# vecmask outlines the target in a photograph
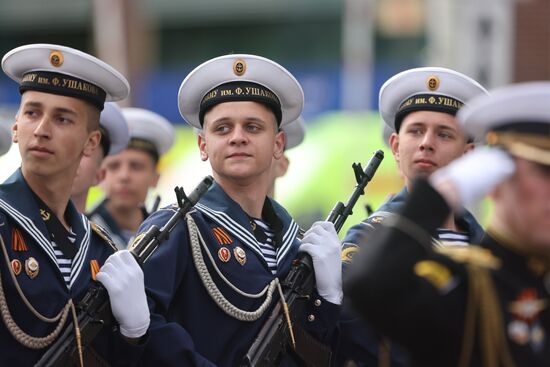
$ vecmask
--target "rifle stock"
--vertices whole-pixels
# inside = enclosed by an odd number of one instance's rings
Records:
[[[277,302],[272,311],[243,360],[242,366],[266,367],[277,366],[284,353],[292,349],[289,342],[290,338],[288,327],[281,309],[281,303]],[[303,308],[313,291],[315,280],[311,256],[301,252],[294,261],[288,275],[282,283],[284,291],[284,298],[290,311],[292,325],[296,325],[298,316],[302,314]],[[364,194],[364,189],[373,177],[384,157],[383,151],[377,150],[371,158],[364,172],[360,163],[354,163],[352,167],[354,171],[357,183],[346,205],[338,201],[328,216],[327,221],[334,223],[335,228],[338,233],[346,220],[352,213],[353,208],[360,196]],[[330,358],[330,351],[326,348],[312,347],[318,351],[318,355],[308,355],[303,351],[302,344],[307,342],[298,339],[295,352],[306,364],[311,360],[320,361],[311,365],[328,365]]]
[[[214,179],[210,176],[206,176],[188,197],[180,186],[175,188],[178,206],[177,210],[162,228],[152,225],[144,234],[137,237],[129,249],[141,267],[145,263],[163,241],[167,239],[170,233],[176,225],[193,207],[212,184]],[[84,352],[104,326],[111,325],[113,320],[107,290],[97,281],[90,288],[76,307],[78,324],[81,332],[81,339]],[[59,367],[75,365],[79,359],[73,327],[67,327],[63,333],[34,366],[36,367],[49,366]]]

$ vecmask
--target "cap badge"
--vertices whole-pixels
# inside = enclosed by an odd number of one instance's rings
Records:
[[[245,74],[246,70],[246,64],[244,60],[237,59],[233,64],[233,71],[236,76],[241,76]]]
[[[225,247],[223,247],[219,249],[218,254],[219,259],[223,262],[227,262],[229,261],[231,257],[231,253],[229,249]]]
[[[430,76],[429,76],[426,83],[427,83],[427,86],[430,91],[435,91],[439,88],[440,84],[440,81],[438,77],[434,75]]]
[[[246,255],[245,250],[238,246],[234,248],[234,253],[235,257],[241,266],[245,266],[244,265],[246,262]]]
[[[33,257],[29,257],[25,262],[25,270],[30,279],[33,279],[38,275],[39,271],[39,264],[37,260]]]
[[[52,51],[50,54],[50,63],[55,67],[60,67],[63,65],[64,59],[63,54],[59,51]]]
[[[20,274],[22,267],[20,260],[16,259],[14,259],[11,261],[11,265],[13,272],[16,276]]]

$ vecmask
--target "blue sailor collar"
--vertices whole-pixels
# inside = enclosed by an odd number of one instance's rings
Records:
[[[255,237],[251,227],[249,217],[239,204],[229,197],[221,187],[220,185],[215,182],[212,186],[195,206],[195,208],[208,217],[230,232],[244,244],[254,251],[263,258],[259,244]],[[298,232],[299,227],[285,209],[275,201],[269,197],[265,199],[272,207],[275,214],[280,220],[282,224],[282,229],[280,235],[281,240],[276,249],[277,263],[279,264],[288,253]]]
[[[476,244],[480,243],[484,233],[483,229],[473,215],[468,210],[464,209],[461,214],[455,213],[455,220],[460,227],[466,230],[469,236],[471,243]],[[385,203],[381,205],[377,211],[371,215],[371,217],[379,214],[376,213],[385,212],[394,213],[400,210],[403,206],[409,194],[405,186],[402,190]]]
[[[20,228],[29,234],[35,242],[48,256],[59,270],[59,268],[52,244],[50,240],[50,235],[43,220],[40,215],[39,208],[32,191],[23,177],[20,167],[0,186],[0,208],[10,217],[19,224]],[[89,223],[85,216],[79,213],[70,200],[66,209],[67,218],[72,230],[76,235],[75,246],[78,246],[78,250],[75,256],[71,268],[70,285],[71,287],[81,269],[86,257],[90,241],[91,232]]]

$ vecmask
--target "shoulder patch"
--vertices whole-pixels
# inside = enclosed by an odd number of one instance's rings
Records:
[[[467,246],[448,246],[435,248],[437,252],[446,256],[459,263],[466,263],[476,265],[483,268],[494,269],[499,269],[501,265],[501,260],[493,255],[490,250],[473,245]]]
[[[374,216],[367,218],[366,222],[372,224],[381,224],[384,219],[384,217],[380,216]]]
[[[359,247],[355,244],[347,242],[343,244],[341,254],[341,258],[342,262],[350,264],[352,261],[355,254],[359,249]]]
[[[418,276],[425,279],[430,283],[437,289],[441,291],[448,289],[453,279],[451,271],[444,265],[438,262],[431,260],[425,260],[417,262],[414,266],[414,273]]]
[[[381,223],[388,218],[393,216],[394,214],[390,212],[382,211],[379,211],[375,212],[367,218],[364,222],[372,225],[376,225]]]
[[[110,246],[115,252],[119,250],[117,248],[116,246],[109,236],[105,229],[103,228],[99,225],[92,221],[90,221],[90,224],[93,231],[94,232]]]

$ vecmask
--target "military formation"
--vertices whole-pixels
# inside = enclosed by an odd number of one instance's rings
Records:
[[[130,86],[124,76],[105,62],[73,48],[50,44],[30,44],[10,50],[2,59],[2,71],[19,85],[20,105],[8,128],[0,124],[0,155],[17,143],[22,164],[0,187],[0,327],[0,366],[474,366],[549,366],[550,352],[550,215],[550,81],[515,84],[489,91],[466,75],[439,66],[405,70],[386,81],[379,92],[379,108],[387,140],[405,186],[360,223],[355,223],[341,241],[332,220],[317,221],[309,228],[301,229],[286,209],[275,200],[275,182],[292,164],[284,153],[304,141],[304,93],[298,80],[283,66],[259,55],[231,54],[204,61],[183,78],[176,101],[182,118],[195,130],[200,158],[210,164],[214,183],[198,198],[182,196],[170,206],[145,205],[148,194],[159,182],[159,162],[176,140],[172,123],[153,111],[116,104],[129,96]],[[103,289],[109,317],[91,320],[97,331],[90,334],[88,297]],[[490,222],[485,229],[468,209],[489,195],[494,207]],[[86,213],[87,194],[92,186],[101,186],[106,199]],[[252,364],[248,353],[255,344],[268,351]],[[137,250],[159,241],[145,259]],[[278,315],[277,333],[263,332]],[[58,341],[70,334],[70,348],[59,348]],[[185,203],[191,208],[184,216],[176,217]]]

